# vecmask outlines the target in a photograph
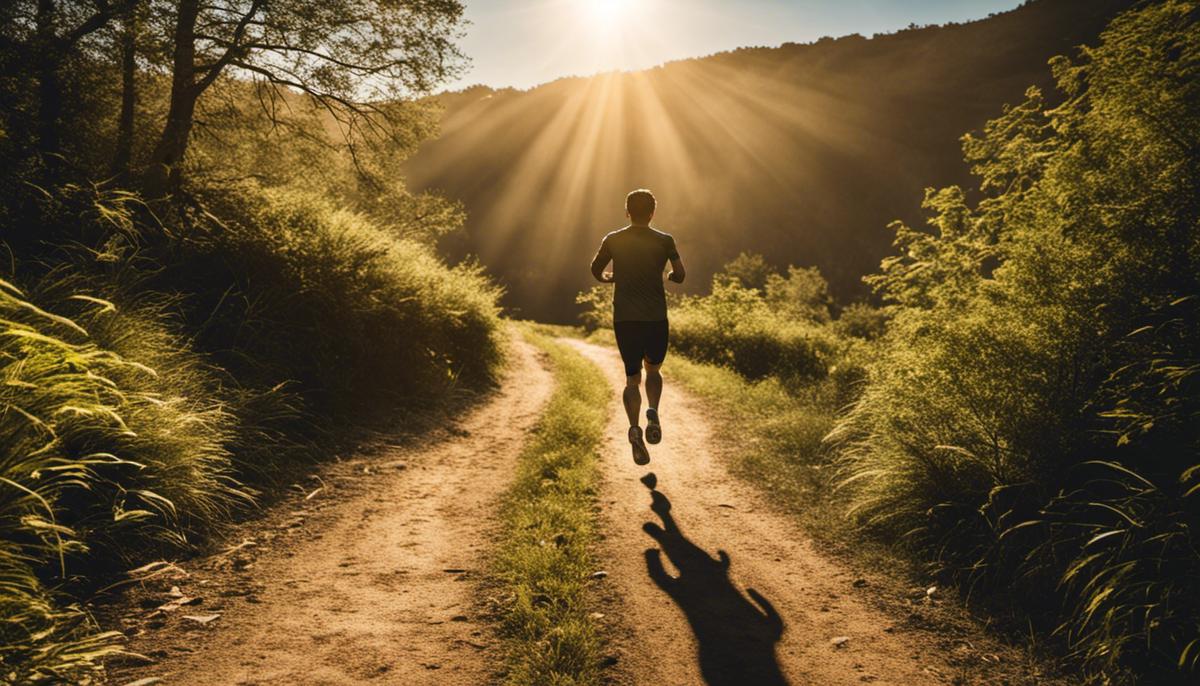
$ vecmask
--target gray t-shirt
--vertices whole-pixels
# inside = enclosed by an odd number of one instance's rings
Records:
[[[678,257],[674,239],[671,235],[646,226],[627,226],[605,236],[593,261],[602,267],[612,260],[615,286],[613,295],[614,321],[662,321],[668,319],[662,273],[668,261]]]

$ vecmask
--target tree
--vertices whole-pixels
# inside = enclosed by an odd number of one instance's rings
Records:
[[[786,277],[776,274],[770,274],[767,278],[765,286],[766,299],[773,309],[786,313],[794,317],[810,320],[817,323],[826,323],[830,321],[830,312],[833,302],[829,292],[828,283],[822,275],[817,267],[804,268],[789,266]]]
[[[863,522],[924,552],[942,572],[982,597],[989,592],[1026,611],[1032,627],[1046,629],[1107,682],[1129,667],[1150,683],[1194,683],[1200,662],[1200,561],[1195,532],[1200,529],[1200,180],[1200,5],[1193,0],[1142,3],[1113,20],[1096,46],[1084,48],[1078,61],[1058,56],[1050,63],[1060,92],[1054,107],[1033,88],[1024,101],[963,140],[964,157],[980,180],[977,194],[953,187],[926,193],[929,227],[911,228],[897,222],[896,252],[869,281],[890,308],[887,330],[860,400],[834,431],[854,511]]]
[[[423,93],[458,70],[462,57],[453,43],[464,6],[457,0],[292,0],[221,0],[207,5],[195,0],[181,0],[167,12],[172,27],[171,88],[166,121],[152,154],[145,184],[150,196],[162,196],[178,186],[199,99],[224,73],[264,83],[282,95],[304,94],[324,109],[351,146],[352,156],[363,140],[390,140],[404,135],[397,118],[396,102],[415,93]]]
[[[115,147],[112,164],[112,172],[118,179],[127,180],[129,176],[135,132],[135,111],[137,100],[136,70],[137,66],[137,41],[140,29],[140,19],[139,12],[141,3],[136,0],[130,0],[121,15],[120,52],[120,66],[122,81],[121,100]]]
[[[774,274],[774,270],[760,253],[743,252],[726,264],[714,277],[714,282],[724,285],[739,285],[744,288],[755,289],[761,292],[765,289],[769,276]]]
[[[49,165],[56,166],[61,149],[61,119],[64,102],[61,75],[63,65],[78,48],[83,40],[109,25],[116,17],[127,11],[136,0],[91,0],[87,2],[76,0],[9,0],[0,11],[0,50],[3,54],[6,68],[31,73],[37,83],[36,96],[36,135],[38,148]]]

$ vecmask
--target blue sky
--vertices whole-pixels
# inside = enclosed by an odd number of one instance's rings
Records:
[[[922,24],[977,19],[1018,6],[1018,0],[497,0],[466,0],[468,25],[460,46],[472,61],[464,76],[447,85],[452,89],[480,83],[496,87],[510,86],[526,88],[563,76],[588,74],[617,69],[641,69],[675,59],[705,55],[742,46],[775,46],[785,42],[808,42],[824,36],[893,31],[913,23]]]

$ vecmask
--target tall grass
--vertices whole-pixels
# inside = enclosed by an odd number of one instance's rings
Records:
[[[495,567],[508,595],[500,617],[508,653],[506,683],[522,686],[550,684],[582,685],[599,683],[601,640],[590,614],[587,584],[594,569],[591,547],[595,541],[594,505],[597,479],[597,454],[611,398],[601,372],[577,353],[529,329],[526,337],[551,357],[557,385],[531,441],[520,455],[515,483],[506,496],[503,509],[504,535]]]
[[[5,673],[15,684],[80,680],[99,670],[98,659],[113,647],[114,634],[94,634],[86,615],[53,589],[72,583],[82,561],[110,558],[146,547],[180,546],[190,531],[226,517],[236,502],[246,497],[231,477],[224,410],[206,397],[182,396],[202,373],[186,354],[157,370],[94,344],[80,323],[36,307],[12,283],[0,282],[0,519],[0,606],[5,609],[0,638]],[[86,297],[91,322],[116,317],[110,303]],[[134,327],[136,317],[123,317],[120,326]]]
[[[222,219],[185,246],[187,252],[170,278],[194,293],[189,311],[200,328],[196,341],[240,377],[295,385],[313,410],[345,422],[384,418],[396,405],[411,406],[427,403],[460,384],[486,382],[499,361],[497,290],[474,264],[447,268],[428,247],[390,234],[363,215],[335,207],[329,200],[310,193],[250,187],[222,190],[207,209]]]

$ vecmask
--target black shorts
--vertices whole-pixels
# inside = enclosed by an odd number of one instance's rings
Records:
[[[659,321],[624,321],[614,322],[614,331],[618,348],[625,367],[626,376],[633,376],[639,374],[643,359],[654,365],[661,364],[665,358],[668,345],[668,320]]]

